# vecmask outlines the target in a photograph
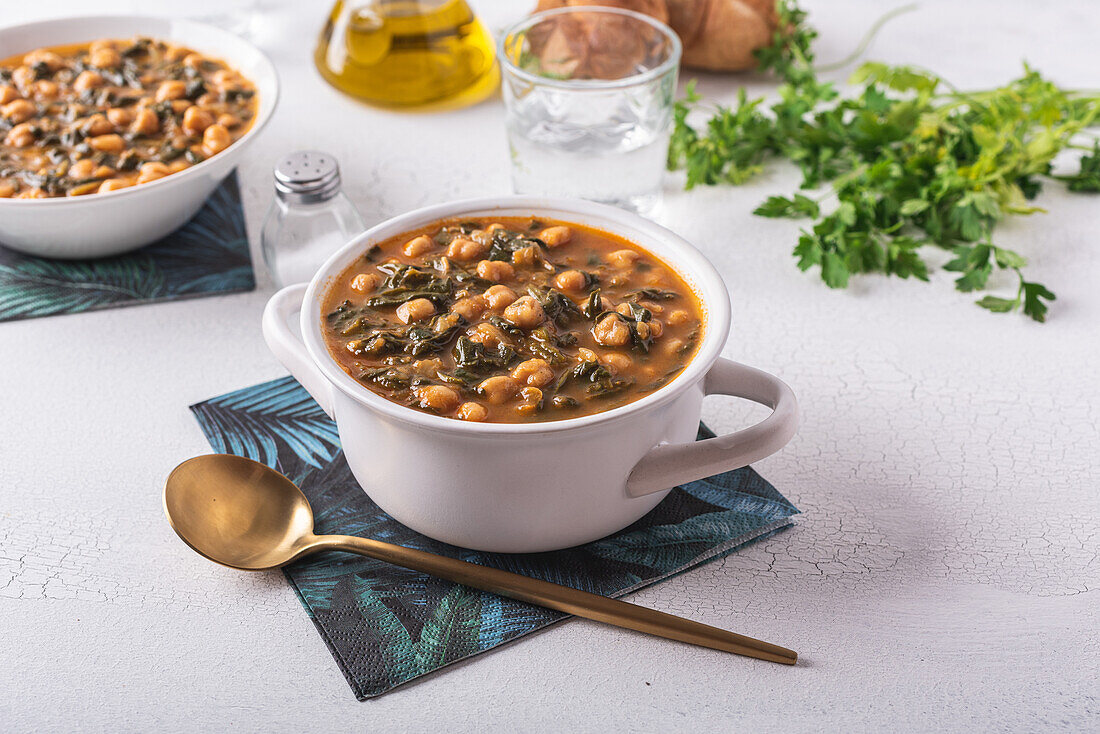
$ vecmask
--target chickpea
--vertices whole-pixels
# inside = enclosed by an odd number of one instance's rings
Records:
[[[667,353],[671,354],[675,354],[681,351],[685,347],[685,342],[680,339],[672,339],[665,343],[664,348]]]
[[[399,305],[396,310],[396,315],[403,323],[407,324],[422,320],[434,314],[436,309],[434,304],[430,300],[423,298],[417,298]]]
[[[420,235],[412,239],[405,243],[402,249],[404,253],[407,257],[416,257],[428,252],[433,249],[435,245],[432,239],[426,235]]]
[[[20,99],[20,94],[12,85],[0,84],[0,105],[5,105],[15,100]]]
[[[187,168],[191,165],[188,161],[182,158],[178,158],[167,165],[171,173],[175,173],[183,170]]]
[[[373,290],[381,281],[381,277],[373,273],[359,273],[351,281],[350,287],[357,292],[367,292]]]
[[[483,421],[488,415],[488,410],[480,404],[475,402],[466,402],[461,405],[458,411],[458,417],[463,420],[478,422]]]
[[[502,285],[494,285],[487,289],[483,295],[490,309],[494,311],[498,311],[503,309],[511,304],[517,299],[517,295],[512,289]]]
[[[617,353],[610,353],[603,358],[605,363],[614,373],[618,374],[630,369],[633,363],[632,359],[625,355]]]
[[[105,115],[97,113],[85,119],[81,124],[81,128],[86,135],[91,136],[96,136],[105,135],[114,132],[115,127]]]
[[[583,347],[578,349],[578,355],[582,361],[591,362],[599,362],[598,355],[593,351]]]
[[[180,99],[186,94],[186,84],[180,80],[168,80],[161,83],[158,87],[155,94],[155,100],[158,102]]]
[[[630,341],[631,335],[630,329],[619,315],[613,313],[605,316],[593,327],[592,332],[596,341],[603,346],[618,347],[624,346]]]
[[[105,39],[98,39],[89,43],[89,53],[94,53],[97,51],[105,49],[115,49],[116,47],[113,41]]]
[[[166,164],[158,162],[148,162],[141,166],[137,180],[138,184],[147,183],[164,177],[172,173]]]
[[[612,265],[623,268],[631,267],[640,257],[639,253],[632,250],[624,249],[612,252],[606,258]]]
[[[241,124],[241,120],[233,114],[223,113],[217,119],[217,123],[229,129],[239,126]]]
[[[33,188],[24,190],[16,194],[14,198],[23,199],[39,199],[48,198],[47,194],[42,188]]]
[[[125,142],[122,137],[116,134],[106,134],[89,138],[88,143],[94,150],[104,152],[116,154],[122,152],[125,147]]]
[[[509,340],[499,328],[491,324],[482,322],[467,331],[467,335],[470,340],[486,347],[493,348],[497,347],[502,342],[507,343]]]
[[[29,90],[36,78],[36,73],[29,67],[25,66],[21,66],[13,70],[11,77],[17,89],[24,93]]]
[[[96,168],[95,162],[90,159],[82,159],[71,165],[68,171],[68,177],[75,179],[91,178]]]
[[[28,147],[34,143],[35,139],[35,134],[34,129],[31,123],[26,122],[15,125],[11,128],[4,140],[4,144],[10,146],[18,148]]]
[[[128,188],[134,185],[129,180],[125,180],[121,178],[109,178],[102,183],[96,191],[97,194],[106,194],[110,191],[116,191],[122,188]]]
[[[652,319],[647,323],[651,334],[652,338],[659,338],[663,333],[663,323],[657,319]]]
[[[512,261],[515,265],[526,266],[533,266],[540,259],[541,255],[538,245],[531,245],[514,251],[512,254]]]
[[[558,274],[554,279],[554,284],[559,290],[578,292],[585,290],[587,279],[583,273],[577,270],[567,270]]]
[[[506,229],[504,225],[500,223],[493,223],[486,227],[485,231],[491,234],[497,231]]]
[[[15,124],[23,123],[35,116],[37,109],[33,103],[24,99],[17,99],[5,105],[0,109],[0,113],[11,122]]]
[[[658,304],[647,301],[644,301],[639,304],[648,310],[653,314],[661,314],[664,310],[664,308]]]
[[[35,150],[24,157],[25,169],[37,172],[41,175],[47,173],[51,162],[42,152]]]
[[[524,403],[516,408],[516,411],[522,415],[529,415],[537,412],[543,397],[543,392],[539,389],[535,387],[526,387],[519,391]]]
[[[124,128],[132,122],[133,118],[133,114],[128,110],[124,108],[116,108],[107,109],[106,116],[112,125],[119,129]]]
[[[0,198],[11,198],[15,192],[15,186],[12,182],[0,180]]]
[[[637,322],[634,327],[639,338],[644,339],[650,338],[652,334],[652,328],[649,322]]]
[[[183,129],[188,135],[195,136],[202,134],[207,128],[214,124],[214,117],[208,112],[195,105],[189,105],[184,112],[183,119]]]
[[[542,359],[535,358],[520,363],[513,369],[511,376],[520,383],[535,387],[541,387],[550,383],[554,378],[554,373],[547,362]]]
[[[193,106],[192,102],[185,98],[180,98],[169,102],[173,114],[178,115],[184,113],[189,108]]]
[[[441,359],[437,358],[426,359],[418,360],[413,363],[413,368],[418,374],[426,376],[433,376],[444,367]]]
[[[185,47],[179,46],[172,44],[166,44],[166,49],[165,53],[167,58],[171,61],[180,61],[188,55],[191,51]]]
[[[544,242],[550,248],[558,247],[567,243],[572,239],[573,233],[572,229],[567,226],[554,226],[544,229],[539,233],[538,238]]]
[[[667,322],[671,325],[681,325],[688,322],[691,317],[687,311],[678,309],[670,313],[667,318]]]
[[[506,376],[494,376],[486,379],[479,384],[478,389],[479,394],[483,395],[490,404],[498,405],[508,401],[515,396],[519,389],[519,385],[513,378]]]
[[[50,72],[54,72],[61,68],[64,64],[62,57],[55,52],[45,49],[37,49],[24,55],[23,60],[23,64],[29,67],[33,67],[37,64],[42,63],[46,65]]]
[[[448,257],[458,261],[471,261],[478,260],[486,254],[489,248],[485,243],[478,242],[464,237],[456,237],[449,245],[446,251]]]
[[[212,77],[212,82],[219,87],[228,87],[236,84],[237,80],[237,75],[234,71],[226,69],[222,69],[215,72]]]
[[[138,110],[131,126],[130,131],[136,135],[144,136],[148,136],[157,132],[160,128],[159,119],[155,112],[145,106]]]
[[[81,93],[102,87],[105,82],[103,78],[98,72],[87,70],[82,72],[78,75],[73,83],[73,88],[76,92]]]
[[[442,334],[453,327],[458,326],[462,318],[459,314],[453,313],[446,313],[435,320],[433,327],[433,331],[438,334]]]
[[[510,279],[514,277],[515,273],[513,266],[506,262],[499,261],[481,260],[477,266],[477,274],[482,278],[498,282]]]
[[[473,296],[466,298],[462,298],[454,302],[451,307],[451,311],[460,315],[468,321],[473,321],[483,313],[487,306],[485,299],[481,296]]]
[[[35,99],[42,101],[47,101],[55,99],[59,94],[59,87],[56,82],[49,80],[39,80],[33,84],[33,95]]]
[[[220,152],[230,145],[232,141],[230,134],[226,128],[218,124],[214,124],[206,128],[203,135],[203,151],[208,157]]]
[[[632,316],[632,310],[629,303],[624,302],[616,306],[614,310],[619,313],[625,316]]]
[[[92,172],[92,177],[99,178],[107,178],[115,174],[115,169],[105,165],[100,165]]]
[[[89,62],[92,66],[103,69],[107,69],[114,68],[120,65],[122,60],[118,51],[111,47],[99,47],[90,51],[89,58]]]
[[[545,319],[545,313],[540,303],[533,296],[528,295],[520,298],[504,309],[503,317],[523,329],[532,329]]]
[[[487,247],[491,247],[492,241],[492,235],[485,230],[479,229],[475,229],[466,236],[476,242],[483,244]]]
[[[460,403],[462,398],[457,391],[449,387],[437,385],[416,387],[415,392],[421,407],[442,413],[452,412]]]

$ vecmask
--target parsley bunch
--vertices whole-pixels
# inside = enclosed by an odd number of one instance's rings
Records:
[[[828,287],[844,288],[852,274],[875,272],[927,280],[928,267],[920,251],[929,244],[949,250],[954,257],[943,267],[957,273],[956,289],[967,292],[984,290],[994,269],[1013,271],[1019,281],[1014,297],[984,296],[976,304],[993,312],[1021,311],[1037,321],[1044,321],[1053,292],[1024,276],[1025,257],[992,243],[993,226],[1007,215],[1043,211],[1030,203],[1039,194],[1044,179],[1062,179],[1073,192],[1100,192],[1100,141],[1081,143],[1089,127],[1100,123],[1100,96],[1064,91],[1027,66],[1023,75],[1005,86],[987,91],[961,92],[933,73],[915,68],[866,62],[850,79],[858,92],[842,97],[832,83],[818,81],[811,46],[816,35],[793,0],[779,0],[781,23],[771,45],[757,53],[762,68],[774,71],[783,79],[776,102],[748,98],[742,89],[734,106],[714,106],[702,130],[691,126],[687,117],[704,106],[692,83],[674,109],[674,126],[669,153],[669,167],[686,169],[688,189],[696,185],[741,184],[756,175],[770,158],[783,157],[800,167],[803,188],[820,193],[770,197],[753,212],[764,217],[813,218],[812,226],[802,230],[794,253],[803,272],[816,266]],[[1080,172],[1070,176],[1052,176],[1052,160],[1065,149],[1089,150],[1079,158]]]

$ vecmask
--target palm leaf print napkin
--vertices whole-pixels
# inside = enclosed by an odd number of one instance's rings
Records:
[[[626,594],[723,555],[789,525],[797,509],[749,467],[676,487],[653,511],[625,530],[593,543],[561,551],[532,554],[494,554],[459,548],[425,538],[384,514],[357,485],[342,455],[335,426],[296,381],[289,377],[242,389],[190,407],[214,450],[253,458],[277,469],[300,485],[314,507],[317,532],[359,535],[453,557],[609,596]],[[480,591],[359,556],[337,553],[314,556],[283,569],[358,698],[375,697],[405,682],[563,619],[565,614]],[[701,425],[700,439],[714,435]]]
[[[24,255],[0,246],[0,322],[233,292],[252,290],[255,284],[237,178],[234,172],[219,186],[196,216],[181,228],[158,241],[136,251],[112,257],[83,260],[56,260]]]

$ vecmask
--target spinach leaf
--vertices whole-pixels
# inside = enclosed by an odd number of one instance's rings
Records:
[[[564,346],[573,346],[577,340],[576,335],[568,332],[559,337],[554,335],[547,327],[540,327],[533,330],[525,340],[524,347],[526,351],[536,357],[543,359],[552,365],[563,365],[572,362],[571,358],[564,354],[560,349]]]
[[[526,291],[539,302],[544,312],[549,319],[560,326],[566,325],[574,318],[582,315],[580,310],[573,301],[556,289],[546,286],[529,286]]]
[[[452,352],[453,357],[457,366],[469,372],[486,373],[502,370],[506,368],[519,357],[518,352],[513,348],[503,343],[499,343],[495,350],[489,350],[483,345],[474,341],[463,335],[458,340]]]
[[[635,300],[646,299],[652,301],[658,301],[671,300],[677,298],[679,294],[675,292],[652,288],[642,288],[642,289],[628,293],[626,297],[630,300]]]
[[[569,383],[575,381],[583,383],[587,383],[585,389],[590,397],[604,397],[615,393],[629,386],[631,381],[620,378],[615,378],[607,368],[595,361],[583,361],[571,370],[564,373],[559,379],[556,385],[556,390],[559,391]]]
[[[512,261],[512,256],[516,251],[533,246],[540,248],[540,252],[548,248],[540,239],[519,233],[503,229],[499,229],[493,232],[490,249],[487,258],[492,261]]]
[[[398,305],[419,298],[424,298],[431,301],[438,307],[445,307],[452,296],[454,289],[454,281],[449,278],[437,278],[433,269],[398,263],[389,263],[378,266],[378,269],[388,274],[381,290],[366,301],[366,305],[374,307]]]

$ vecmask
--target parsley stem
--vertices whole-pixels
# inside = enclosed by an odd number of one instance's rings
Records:
[[[832,63],[814,67],[814,71],[818,73],[832,71],[843,68],[858,59],[864,54],[879,31],[887,22],[898,16],[915,10],[919,7],[919,3],[910,3],[887,12],[878,18],[867,31],[853,52],[840,60]]]

